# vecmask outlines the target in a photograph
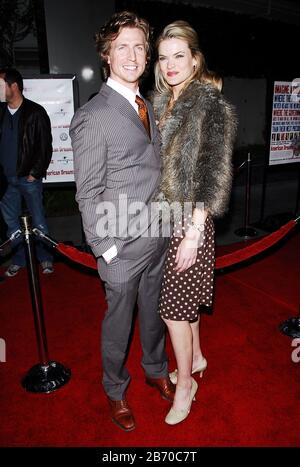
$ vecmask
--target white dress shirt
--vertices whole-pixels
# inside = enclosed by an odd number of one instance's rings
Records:
[[[138,106],[135,101],[136,96],[137,94],[140,98],[141,96],[138,88],[136,93],[130,89],[118,82],[109,77],[106,83],[106,84],[120,94],[125,98],[126,98],[136,111],[138,114]]]

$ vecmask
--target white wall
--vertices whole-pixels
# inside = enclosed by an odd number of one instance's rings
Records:
[[[81,105],[87,101],[91,93],[98,91],[101,79],[100,75],[99,60],[95,49],[93,35],[106,21],[115,11],[115,0],[44,0],[46,23],[50,73],[76,73],[79,83],[79,96]],[[88,67],[92,69],[94,73],[92,80],[86,81],[82,78],[81,74],[83,67]]]

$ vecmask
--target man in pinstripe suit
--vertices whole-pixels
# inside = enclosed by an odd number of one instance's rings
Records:
[[[139,79],[144,72],[149,55],[149,24],[133,13],[123,12],[115,14],[96,36],[98,50],[103,61],[108,80],[102,86],[98,95],[77,111],[73,119],[70,132],[74,153],[75,178],[77,187],[77,199],[82,216],[86,238],[98,260],[99,274],[105,285],[108,307],[102,325],[102,343],[103,385],[108,398],[112,419],[122,430],[129,431],[135,428],[135,420],[126,398],[126,392],[130,379],[128,371],[124,365],[127,353],[135,303],[138,302],[140,335],[143,353],[142,363],[148,384],[158,390],[163,398],[172,401],[174,396],[174,387],[169,379],[163,323],[157,312],[163,265],[168,243],[168,238],[159,237],[153,228],[158,218],[149,215],[151,202],[160,180],[160,140],[151,105],[140,96],[138,85]]]

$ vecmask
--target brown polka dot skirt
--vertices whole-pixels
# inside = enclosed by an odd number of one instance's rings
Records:
[[[199,314],[199,305],[205,305],[210,307],[212,305],[213,291],[214,267],[215,254],[214,233],[214,224],[212,218],[208,216],[205,224],[204,239],[203,243],[198,249],[197,259],[195,264],[184,272],[177,273],[174,269],[177,250],[183,236],[172,236],[166,260],[159,305],[159,312],[163,318],[178,321],[191,321],[197,319]],[[175,226],[173,231],[178,233],[178,226]],[[184,227],[179,226],[184,231]]]

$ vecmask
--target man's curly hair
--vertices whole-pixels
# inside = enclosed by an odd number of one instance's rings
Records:
[[[147,64],[149,65],[151,53],[150,46],[150,39],[152,31],[151,30],[148,22],[133,12],[123,11],[124,12],[115,13],[111,18],[100,30],[95,36],[96,49],[102,61],[104,78],[107,79],[110,74],[110,68],[107,59],[111,46],[111,42],[117,38],[120,33],[122,28],[137,28],[144,32],[146,45],[146,56]]]

